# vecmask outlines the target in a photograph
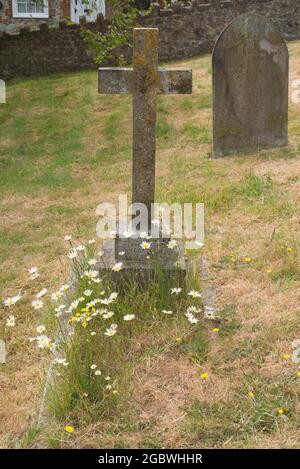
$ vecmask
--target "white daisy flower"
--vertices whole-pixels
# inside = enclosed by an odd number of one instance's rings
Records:
[[[118,262],[120,263],[116,263],[112,268],[112,271],[116,272],[120,272],[118,271],[122,270],[123,266],[123,263],[122,262]]]
[[[38,336],[37,335],[36,341],[37,339],[37,344],[38,348],[45,349],[43,348],[48,348],[51,343],[51,339],[45,335],[43,334]]]
[[[143,242],[139,245],[143,248],[141,249],[147,250],[151,248],[151,242],[144,242],[146,241]]]
[[[34,309],[37,310],[42,309],[44,305],[44,303],[39,299],[32,301],[32,303],[31,303]]]
[[[106,376],[104,379],[107,381],[108,381],[112,378],[110,376]]]
[[[80,244],[80,245],[75,248],[76,251],[80,252],[85,250],[85,246]]]
[[[122,236],[122,237],[127,238],[131,238],[133,236],[133,232],[131,231],[127,231],[123,233]]]
[[[122,251],[117,254],[122,257],[123,256],[125,255],[125,251]]]
[[[11,297],[6,298],[3,302],[5,306],[9,307],[15,305],[22,297],[19,293],[18,295]]]
[[[96,376],[100,376],[102,374],[100,370],[96,370],[95,373]]]
[[[106,336],[111,337],[115,335],[117,331],[117,326],[118,328],[117,324],[112,324],[109,329],[108,327],[105,332],[105,334]]]
[[[104,387],[108,390],[111,390],[112,389],[112,385],[109,384]]]
[[[187,313],[189,312],[185,313],[185,315],[190,323],[193,324],[195,324],[199,322],[199,320],[191,313]]]
[[[88,265],[91,266],[95,266],[97,264],[97,260],[93,258],[89,260],[88,261]]]
[[[101,282],[101,280],[98,276],[97,278],[93,278],[91,279],[93,283],[96,283],[97,284]]]
[[[217,319],[217,316],[215,308],[207,306],[205,306],[204,312],[204,316],[206,319],[215,320]]]
[[[38,273],[38,269],[35,265],[34,267],[28,269],[28,273],[31,275],[37,274]]]
[[[14,315],[10,315],[6,320],[6,326],[9,327],[15,327],[16,321],[16,319]]]
[[[193,316],[189,316],[188,319],[188,321],[192,324],[196,324],[200,321],[198,319]]]
[[[101,257],[104,255],[104,251],[103,250],[99,250],[97,254],[100,258]]]
[[[54,292],[51,296],[51,299],[54,301],[58,301],[58,298],[59,300],[62,296],[62,292],[60,291],[56,291],[58,292]]]
[[[171,288],[171,294],[176,294],[176,295],[180,293],[182,290],[182,288]]]
[[[43,296],[47,294],[48,290],[49,289],[45,288],[43,289],[39,292],[36,294],[36,298],[39,299],[43,297]]]
[[[63,367],[67,367],[69,365],[69,361],[68,363],[65,358],[56,358],[54,361],[55,364],[59,364],[65,366]]]
[[[88,297],[92,295],[93,291],[91,289],[87,289],[83,291],[84,295]]]
[[[135,315],[133,314],[128,314],[123,317],[124,321],[130,321],[134,319],[135,317]]]
[[[204,247],[204,244],[198,241],[196,241],[195,244],[200,248]]]
[[[36,274],[32,274],[30,277],[31,280],[34,280],[39,277],[39,273],[35,273]]]
[[[38,334],[41,334],[46,331],[46,329],[45,325],[41,325],[37,326],[36,330]]]
[[[90,334],[91,336],[95,336],[96,334],[95,330],[94,332],[93,330]]]
[[[103,317],[105,319],[109,319],[115,314],[111,311],[109,311],[105,313],[104,312]]]
[[[72,259],[76,258],[78,253],[77,252],[75,249],[72,249],[67,255],[68,258],[72,260]]]
[[[65,241],[70,241],[72,238],[72,236],[70,235],[65,235],[64,238]]]
[[[90,245],[95,244],[95,239],[91,239],[89,240],[88,241],[89,246]]]
[[[75,300],[72,302],[71,303],[69,307],[69,310],[70,312],[77,308],[80,302],[78,298],[77,300]]]
[[[167,315],[172,315],[173,313],[173,311],[169,310],[162,310],[162,314],[163,313]]]
[[[89,367],[93,370],[97,368],[97,365],[95,364],[93,364]]]
[[[99,272],[97,270],[93,270],[92,269],[88,270],[84,272],[84,276],[85,276],[90,279],[94,279],[98,277],[99,276]]]
[[[199,298],[201,297],[201,293],[197,291],[191,290],[193,291],[188,292],[188,295],[194,298]]]
[[[60,292],[64,292],[67,291],[70,287],[70,285],[68,284],[63,284],[60,288]]]
[[[167,243],[167,247],[170,249],[174,249],[177,245],[177,241],[175,240],[171,240]]]

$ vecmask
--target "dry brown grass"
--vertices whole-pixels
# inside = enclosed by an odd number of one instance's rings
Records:
[[[229,207],[208,208],[206,222],[207,230],[206,255],[212,267],[225,255],[234,252],[237,258],[252,256],[253,260],[248,268],[235,268],[231,262],[221,269],[211,267],[217,289],[220,309],[231,303],[236,307],[235,317],[243,325],[234,334],[222,339],[208,330],[209,343],[209,360],[202,365],[212,378],[206,383],[199,380],[199,365],[184,357],[169,352],[142,362],[135,371],[133,403],[137,424],[132,431],[113,428],[103,423],[89,425],[72,440],[65,441],[62,445],[94,447],[122,444],[129,447],[144,445],[148,434],[150,446],[159,443],[164,446],[212,445],[204,436],[183,436],[182,430],[188,417],[188,409],[191,402],[196,399],[209,405],[224,400],[230,406],[236,394],[244,392],[245,371],[262,378],[276,379],[289,371],[294,372],[295,366],[282,360],[282,353],[291,351],[291,340],[299,337],[299,326],[288,328],[287,323],[295,324],[295,315],[299,314],[300,296],[300,279],[291,281],[286,276],[273,281],[265,270],[271,266],[275,273],[287,261],[280,251],[280,244],[299,242],[299,195],[300,155],[287,157],[280,149],[261,154],[209,160],[210,144],[199,141],[198,135],[192,136],[181,133],[185,123],[204,127],[210,134],[211,122],[211,109],[199,106],[200,97],[210,92],[209,56],[182,62],[193,66],[195,78],[194,95],[190,98],[192,109],[182,108],[183,97],[167,97],[162,100],[166,110],[160,112],[160,118],[171,126],[170,135],[158,139],[157,173],[159,198],[167,194],[172,201],[179,194],[191,191],[210,192],[214,198],[222,188],[230,184],[238,185],[247,172],[252,171],[261,178],[272,176],[275,201],[259,211],[259,204],[264,204],[263,198],[244,200],[237,197]],[[95,208],[102,201],[116,201],[119,192],[130,192],[131,160],[118,158],[119,144],[130,144],[131,135],[130,112],[124,111],[121,118],[122,134],[111,141],[105,134],[105,119],[111,114],[111,99],[97,99],[93,81],[88,87],[94,100],[90,110],[90,124],[81,137],[86,153],[71,166],[70,174],[82,183],[72,189],[49,190],[38,188],[32,196],[16,192],[12,186],[1,201],[3,227],[7,229],[9,238],[17,232],[26,233],[25,241],[8,245],[6,258],[2,261],[3,283],[3,296],[12,294],[22,287],[30,294],[46,285],[54,286],[65,279],[68,270],[64,261],[63,236],[69,232],[91,237],[96,223]],[[38,380],[44,380],[43,359],[28,342],[37,318],[22,301],[16,313],[19,326],[7,336],[8,353],[6,366],[1,368],[0,389],[0,447],[10,447],[18,445],[31,425],[35,422],[41,399],[41,387]],[[298,445],[300,434],[293,417],[269,433],[253,432],[245,444],[257,447],[294,447]],[[291,80],[300,76],[299,42],[290,44],[291,56]],[[58,84],[56,93],[64,93],[65,88],[74,94],[74,106],[79,98],[75,74],[65,78],[65,85]],[[79,210],[75,214],[49,217],[47,210],[51,205],[64,206]],[[33,265],[40,265],[42,274],[34,286],[27,280],[26,268]],[[240,354],[247,341],[260,341],[263,352],[254,350],[244,357]],[[293,131],[290,140],[289,154],[299,151],[300,132]],[[291,126],[300,119],[300,108],[290,102]],[[111,144],[114,148],[112,154],[102,161],[94,155]],[[235,447],[243,444],[234,438],[225,438],[218,446]],[[290,215],[278,211],[277,206],[280,201],[289,203],[292,207]],[[117,112],[124,107],[124,100],[116,96],[112,106]],[[37,115],[47,114],[47,107],[36,107]],[[3,143],[7,149],[15,142],[8,138]],[[296,260],[300,250],[295,246],[292,255]],[[21,84],[14,84],[10,93],[17,91]],[[92,165],[87,155],[96,157]],[[15,114],[27,113],[26,109]],[[237,398],[236,406],[242,405]],[[274,228],[276,236],[272,239]],[[128,97],[125,106],[130,103]]]

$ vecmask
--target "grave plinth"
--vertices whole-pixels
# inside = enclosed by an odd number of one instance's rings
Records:
[[[166,238],[161,238],[145,240],[144,238],[139,237],[127,239],[117,238],[110,240],[104,240],[103,247],[104,254],[99,264],[100,271],[108,271],[112,272],[112,277],[121,284],[128,279],[133,280],[139,285],[153,280],[158,273],[161,280],[167,277],[173,280],[174,284],[183,286],[185,281],[186,273],[186,260],[184,252],[184,242],[178,242],[176,247],[171,250],[168,246],[170,239]],[[122,263],[122,269],[118,272],[113,272],[112,269],[117,263]],[[141,245],[144,242],[151,244],[149,249],[143,249]]]

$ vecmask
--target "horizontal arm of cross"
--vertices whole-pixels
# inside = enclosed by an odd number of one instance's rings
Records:
[[[134,91],[134,71],[130,68],[116,68],[99,68],[99,93],[104,94],[132,94]],[[159,68],[158,73],[157,94],[192,94],[192,69],[169,69]]]

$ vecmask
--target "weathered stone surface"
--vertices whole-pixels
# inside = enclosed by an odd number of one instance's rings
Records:
[[[154,264],[158,258],[162,263],[174,266],[178,256],[179,249],[172,249],[168,248],[168,243],[171,238],[151,238],[149,241],[142,238],[130,238],[124,239],[117,237],[115,243],[116,258],[120,261],[136,261]],[[150,243],[150,249],[145,249],[141,246],[144,241]],[[119,254],[121,251],[122,255]]]
[[[158,29],[150,28],[135,28],[133,36],[133,69],[109,68],[99,68],[99,93],[133,93],[133,164],[132,187],[132,204],[143,204],[148,210],[148,225],[146,231],[150,232],[151,228],[152,205],[155,200],[155,163],[156,141],[156,94],[161,93],[167,94],[174,93],[192,93],[192,72],[190,69],[178,70],[158,69]],[[185,262],[183,253],[180,249],[171,251],[167,245],[169,238],[150,239],[151,247],[148,251],[140,247],[144,239],[136,236],[133,238],[124,238],[118,235],[113,242],[113,251],[111,252],[112,242],[105,246],[105,265],[113,265],[116,260],[124,262],[124,269],[134,271],[140,276],[140,271],[144,270],[149,272],[150,277],[154,274],[159,266],[165,270],[185,270]],[[123,253],[120,258],[119,252]]]
[[[104,67],[106,68],[99,68],[99,93],[104,94],[124,94],[133,93],[133,79],[134,77],[132,68]],[[157,83],[157,94],[181,94],[192,93],[191,69],[170,69],[158,68],[159,79]]]
[[[253,13],[240,16],[229,25],[220,36],[213,51],[213,154],[218,157],[234,153],[256,151],[262,148],[269,148],[287,145],[288,101],[288,50],[284,39],[269,20],[259,15]]]
[[[151,229],[151,206],[155,200],[155,163],[156,141],[156,95],[177,93],[184,94],[192,92],[192,69],[158,69],[158,28],[135,28],[133,35],[133,69],[125,68],[99,68],[99,93],[133,93],[133,164],[132,187],[132,203],[142,203],[148,208],[148,228]]]
[[[123,266],[121,271],[116,273],[116,277],[122,276],[128,270],[132,272],[139,272],[147,271],[150,276],[154,275],[157,270],[166,271],[170,274],[174,271],[179,272],[179,277],[183,279],[185,277],[186,265],[186,261],[184,253],[184,243],[178,242],[177,250],[170,250],[167,246],[166,240],[159,240],[159,243],[154,241],[155,247],[150,251],[144,250],[131,240],[124,240],[119,244],[118,239],[114,240],[104,240],[103,247],[104,254],[99,263],[98,269],[111,271],[112,267],[118,262],[122,262]],[[124,256],[118,256],[118,250],[120,248],[126,251]]]

